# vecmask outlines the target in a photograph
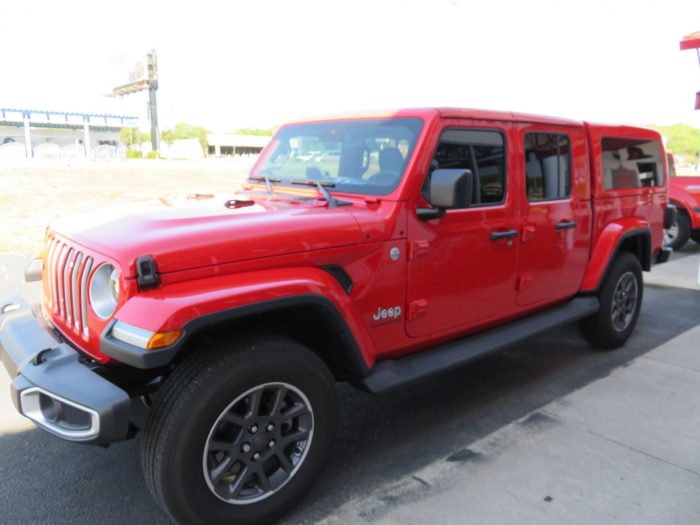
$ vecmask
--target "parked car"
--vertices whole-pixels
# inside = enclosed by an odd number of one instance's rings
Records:
[[[672,154],[667,153],[670,177],[669,182],[669,198],[671,203],[676,206],[678,211],[676,221],[665,232],[665,243],[674,250],[679,250],[691,239],[700,244],[700,177],[692,177],[678,176],[676,173]]]
[[[668,258],[670,250],[662,246],[668,199],[665,157],[660,135],[651,130],[502,112],[447,108],[398,111],[354,118],[288,124],[278,131],[252,170],[248,184],[237,196],[184,200],[179,206],[151,204],[116,219],[94,215],[48,228],[44,252],[27,268],[27,280],[41,280],[43,303],[34,309],[17,298],[0,302],[0,356],[12,379],[12,398],[18,410],[44,430],[68,441],[106,445],[143,433],[141,456],[147,487],[168,515],[179,523],[267,523],[280,517],[304,497],[330,457],[339,416],[334,382],[342,380],[375,394],[436,376],[563,323],[579,322],[584,337],[598,348],[617,349],[633,334],[643,301],[642,271]],[[302,174],[288,151],[302,139],[322,143],[330,155],[340,151],[339,162],[327,171],[311,165]]]
[[[318,151],[309,151],[309,152],[296,156],[296,159],[302,161],[307,161],[311,160],[315,158],[322,153]]]

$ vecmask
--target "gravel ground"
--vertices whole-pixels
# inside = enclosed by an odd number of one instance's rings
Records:
[[[235,190],[245,178],[255,158],[237,158],[233,159],[209,159],[202,161],[189,161],[141,160],[114,162],[34,162],[0,163],[0,208],[2,215],[0,222],[0,253],[5,252],[33,255],[39,249],[47,225],[59,218],[92,210],[116,203],[170,196],[181,196],[193,193],[229,193]]]

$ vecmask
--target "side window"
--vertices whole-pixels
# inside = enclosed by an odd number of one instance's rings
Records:
[[[565,199],[571,194],[570,142],[568,135],[549,133],[525,133],[524,143],[526,174],[526,186],[528,201],[535,201]]]
[[[602,139],[602,156],[604,185],[605,189],[618,189],[657,186],[663,185],[663,170],[660,145],[657,141],[640,139],[607,137]]]
[[[497,204],[503,202],[505,195],[506,182],[505,149],[504,138],[501,132],[495,131],[460,129],[447,129],[442,133],[433,160],[432,169],[470,169],[474,175],[474,183],[472,205],[482,205]],[[427,180],[424,189],[424,195],[428,187]]]

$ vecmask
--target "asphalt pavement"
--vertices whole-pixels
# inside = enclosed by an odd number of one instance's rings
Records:
[[[699,247],[693,245],[645,276],[648,284],[637,328],[625,347],[613,352],[595,351],[582,340],[575,326],[563,327],[523,342],[502,353],[430,381],[379,396],[370,396],[340,385],[341,423],[333,459],[320,481],[283,523],[597,523],[700,523],[700,416],[697,411],[700,401],[700,287],[693,286],[692,262],[697,266]],[[62,442],[36,429],[14,411],[8,396],[8,375],[0,371],[0,523],[143,524],[167,523],[142,482],[138,454],[138,439],[105,449]],[[0,255],[0,296],[27,286],[21,283],[22,257]],[[36,286],[23,291],[36,294]]]

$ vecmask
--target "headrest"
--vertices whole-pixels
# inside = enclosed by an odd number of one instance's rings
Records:
[[[402,171],[404,159],[399,149],[395,147],[387,147],[379,151],[379,165],[381,171],[392,171],[400,173]]]

